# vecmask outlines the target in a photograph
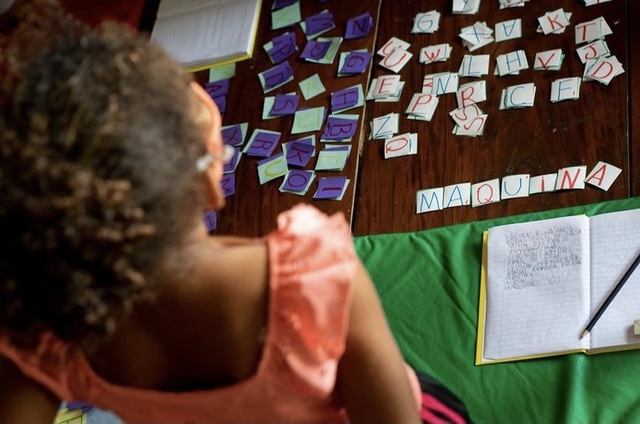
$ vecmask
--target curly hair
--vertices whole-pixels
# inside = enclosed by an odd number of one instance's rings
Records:
[[[51,0],[18,2],[0,24],[0,109],[0,296],[0,333],[7,334],[15,345],[33,345],[44,331],[51,331],[64,340],[78,345],[102,340],[112,332],[118,317],[140,301],[153,299],[158,289],[153,272],[204,210],[203,181],[194,164],[204,152],[203,133],[194,120],[196,101],[189,93],[190,75],[163,52],[125,27],[108,24],[94,31],[70,18]]]

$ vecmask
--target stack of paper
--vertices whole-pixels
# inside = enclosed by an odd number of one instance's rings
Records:
[[[423,64],[428,64],[436,62],[443,62],[449,59],[452,51],[452,46],[447,43],[443,43],[436,45],[432,45],[421,48],[419,57],[418,61]]]
[[[453,0],[452,5],[452,14],[477,14],[480,6],[480,0]]]
[[[485,22],[477,22],[472,25],[462,28],[458,36],[462,39],[463,46],[467,47],[469,51],[473,51],[479,48],[494,42],[493,29],[489,28]]]
[[[433,33],[437,31],[439,27],[439,23],[441,15],[437,10],[433,10],[428,12],[423,13],[419,13],[415,16],[411,33]]]
[[[533,107],[535,98],[536,88],[535,83],[525,83],[507,87],[508,88],[502,89],[499,110],[514,109],[529,107]]]
[[[168,53],[190,70],[204,69],[219,64],[241,60],[252,56],[262,0],[161,0],[151,38],[155,42],[159,43]]]

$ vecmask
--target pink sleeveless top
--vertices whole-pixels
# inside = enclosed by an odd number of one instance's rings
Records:
[[[344,351],[350,305],[350,286],[356,266],[356,257],[348,224],[341,215],[326,216],[310,206],[300,205],[278,216],[278,229],[266,237],[268,247],[270,283],[266,340],[256,373],[251,377],[229,386],[207,390],[187,392],[167,392],[133,388],[111,384],[97,375],[84,356],[51,334],[44,335],[36,353],[13,349],[5,340],[0,340],[0,353],[10,358],[29,376],[48,388],[63,400],[86,401],[101,409],[110,410],[128,423],[265,422],[347,422],[344,409],[333,396],[338,361]]]

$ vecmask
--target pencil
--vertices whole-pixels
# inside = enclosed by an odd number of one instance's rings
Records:
[[[600,307],[599,308],[596,313],[591,319],[587,325],[581,336],[581,339],[590,333],[594,326],[610,304],[640,263],[640,252],[631,265]]]

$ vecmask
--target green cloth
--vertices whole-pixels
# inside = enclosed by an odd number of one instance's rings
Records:
[[[640,350],[591,355],[577,354],[500,364],[474,366],[476,344],[482,241],[482,233],[490,227],[503,224],[577,214],[591,215],[640,207],[640,197],[623,200],[463,224],[408,233],[374,235],[355,238],[356,249],[376,284],[392,330],[407,361],[415,369],[428,372],[439,379],[464,401],[472,418],[476,423],[640,423]]]

